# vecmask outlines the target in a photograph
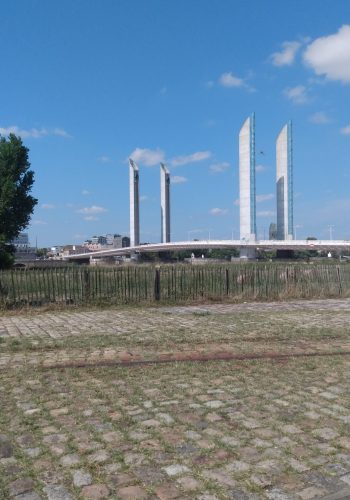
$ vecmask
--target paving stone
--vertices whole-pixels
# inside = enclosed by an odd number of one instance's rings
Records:
[[[34,491],[29,491],[15,496],[14,499],[15,500],[41,500],[42,498],[39,494]]]
[[[157,420],[153,419],[149,419],[141,422],[141,425],[147,428],[158,427],[162,424]]]
[[[124,462],[125,464],[131,466],[129,465],[137,466],[142,464],[146,459],[147,458],[143,455],[139,453],[135,453],[129,452],[131,453],[125,453],[124,456]]]
[[[349,467],[344,467],[342,464],[338,463],[327,463],[329,464],[325,465],[324,470],[329,472],[331,474],[338,476],[344,475],[347,473],[349,473]]]
[[[250,469],[250,465],[242,461],[236,460],[226,465],[225,469],[231,472],[239,473],[243,473],[249,471]]]
[[[138,486],[129,486],[127,487],[121,488],[118,492],[118,496],[123,500],[129,500],[144,499],[148,496],[146,491],[142,488]]]
[[[87,486],[91,485],[92,481],[92,477],[91,474],[82,470],[75,470],[73,474],[73,482],[74,486],[78,487]]]
[[[165,483],[154,489],[157,496],[160,500],[168,500],[177,499],[182,497],[182,493],[176,488],[174,484],[170,483]]]
[[[32,479],[27,477],[28,478],[21,478],[14,481],[9,484],[8,488],[11,496],[15,496],[20,494],[25,493],[34,489],[34,483]]]
[[[61,457],[60,461],[61,465],[65,466],[66,467],[70,467],[75,465],[79,463],[80,462],[80,458],[78,455],[74,454],[69,454],[71,455],[66,455],[62,457]]]
[[[189,472],[189,468],[187,466],[179,464],[175,464],[165,467],[162,468],[166,473],[169,476],[174,476],[188,472]]]
[[[100,450],[90,455],[88,455],[87,459],[89,463],[102,463],[108,460],[109,458],[109,454],[104,450]]]
[[[209,493],[205,493],[196,497],[197,500],[219,500],[219,498],[215,495],[213,495]]]
[[[26,454],[26,455],[32,458],[34,458],[38,457],[41,453],[41,449],[39,448],[27,448],[22,451]]]
[[[133,468],[133,474],[141,481],[145,484],[151,485],[162,482],[165,478],[165,474],[157,467],[147,466],[141,466],[143,467],[139,467]]]
[[[6,435],[0,434],[0,459],[4,458],[8,458],[12,456],[13,454],[13,448],[8,437]]]
[[[201,471],[201,475],[206,479],[217,482],[218,484],[232,487],[236,486],[236,481],[234,480],[224,472],[221,470],[207,470],[205,469]]]
[[[48,500],[73,500],[72,496],[67,490],[64,486],[58,485],[47,485],[43,490],[46,495]]]
[[[298,493],[299,497],[303,500],[309,500],[314,498],[318,498],[325,495],[327,492],[325,489],[317,487],[312,486],[304,489]]]
[[[174,419],[168,414],[164,413],[158,413],[154,416],[156,416],[158,420],[159,420],[163,423],[167,425],[170,425],[174,423]]]
[[[205,402],[205,406],[209,407],[210,408],[219,408],[223,406],[225,404],[221,401],[217,400],[212,400],[214,401],[209,401]]]
[[[272,485],[273,483],[272,477],[268,475],[264,474],[254,474],[250,476],[249,481],[256,486],[260,487],[261,488],[267,488],[267,487]]]
[[[68,441],[68,436],[63,434],[55,433],[57,434],[53,434],[47,435],[43,438],[43,442],[47,444],[53,444],[64,443]]]
[[[235,488],[235,489],[229,491],[228,494],[228,498],[232,499],[233,500],[256,500],[260,497],[250,492],[248,492],[242,489]]]
[[[293,458],[290,458],[287,462],[294,470],[300,473],[310,470],[310,467],[307,465]]]
[[[236,447],[240,445],[240,441],[235,438],[231,436],[224,436],[218,440],[227,446]]]
[[[321,439],[330,440],[335,438],[339,435],[337,432],[330,428],[319,428],[321,429],[317,429],[312,433],[319,437],[323,438]]]
[[[121,434],[117,432],[113,431],[110,431],[112,432],[108,432],[101,435],[102,438],[105,442],[115,444],[120,443],[123,439]]]
[[[271,500],[293,500],[296,498],[295,495],[288,494],[277,488],[272,488],[271,490],[267,491],[266,492],[266,496]]]
[[[184,476],[177,479],[177,483],[181,486],[184,491],[193,491],[197,490],[201,487],[201,483],[194,478],[190,476]]]
[[[302,433],[302,430],[298,427],[294,425],[286,424],[288,425],[283,425],[281,428],[283,432],[293,435]]]
[[[340,477],[340,480],[344,482],[345,483],[350,485],[350,473],[346,474]]]
[[[56,409],[50,410],[51,415],[55,417],[62,415],[68,414],[68,408],[58,408]]]
[[[337,440],[337,444],[346,449],[350,450],[350,438],[344,437],[342,437]]]
[[[96,484],[94,485],[84,486],[81,491],[81,493],[82,497],[91,500],[97,500],[105,498],[109,495],[109,490],[106,485],[100,484]]]

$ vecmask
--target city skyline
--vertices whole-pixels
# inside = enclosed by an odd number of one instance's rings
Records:
[[[83,242],[90,234],[129,233],[128,157],[132,157],[142,170],[140,190],[140,241],[161,242],[160,221],[159,163],[165,163],[171,172],[171,241],[199,238],[226,239],[239,237],[239,176],[238,135],[244,119],[256,111],[256,215],[257,239],[267,235],[269,224],[277,221],[276,204],[275,139],[283,124],[292,119],[294,127],[294,226],[298,239],[312,236],[327,239],[331,225],[334,239],[350,239],[350,228],[346,216],[350,208],[349,186],[350,113],[345,103],[349,101],[350,79],[350,26],[347,15],[347,1],[331,2],[271,2],[274,16],[257,0],[250,2],[222,0],[218,10],[212,1],[203,0],[199,9],[195,3],[180,0],[175,4],[152,0],[146,6],[142,1],[116,3],[106,0],[104,7],[76,0],[73,4],[66,0],[56,4],[30,0],[24,4],[16,1],[7,6],[0,33],[3,55],[0,134],[18,133],[30,150],[30,159],[35,175],[33,195],[39,199],[28,231],[31,241],[38,239],[38,246]],[[133,35],[126,29],[131,18]],[[254,33],[247,42],[247,32]]]

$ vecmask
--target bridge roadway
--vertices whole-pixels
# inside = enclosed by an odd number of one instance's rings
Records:
[[[350,240],[258,240],[254,242],[241,240],[203,240],[199,241],[188,241],[164,243],[154,243],[129,247],[108,249],[78,254],[73,254],[64,258],[64,260],[81,260],[91,258],[100,258],[114,256],[120,256],[141,253],[150,253],[189,250],[208,249],[223,249],[238,248],[270,250],[316,250],[333,251],[337,250],[350,251]]]

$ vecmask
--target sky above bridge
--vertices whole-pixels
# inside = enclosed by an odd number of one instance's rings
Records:
[[[39,199],[29,230],[31,243],[37,238],[39,246],[81,242],[95,234],[116,233],[129,234],[128,156],[132,156],[140,168],[141,220],[141,242],[160,242],[160,160],[167,164],[172,176],[171,201],[171,240],[239,238],[238,177],[238,133],[245,119],[254,110],[256,114],[257,208],[258,238],[268,237],[268,225],[276,220],[275,173],[275,139],[286,121],[292,118],[294,130],[294,216],[297,239],[313,235],[323,240],[330,235],[329,225],[334,239],[350,239],[350,13],[348,0],[272,0],[265,2],[258,0],[175,0],[105,0],[101,2],[82,0],[51,2],[44,0],[13,0],[2,10],[0,31],[1,57],[0,131],[3,136],[12,131],[21,135],[30,152],[30,158],[36,177],[34,193]]]

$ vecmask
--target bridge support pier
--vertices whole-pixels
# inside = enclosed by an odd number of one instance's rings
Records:
[[[256,258],[256,249],[254,248],[241,248],[240,251],[240,259],[243,260],[255,260]]]

